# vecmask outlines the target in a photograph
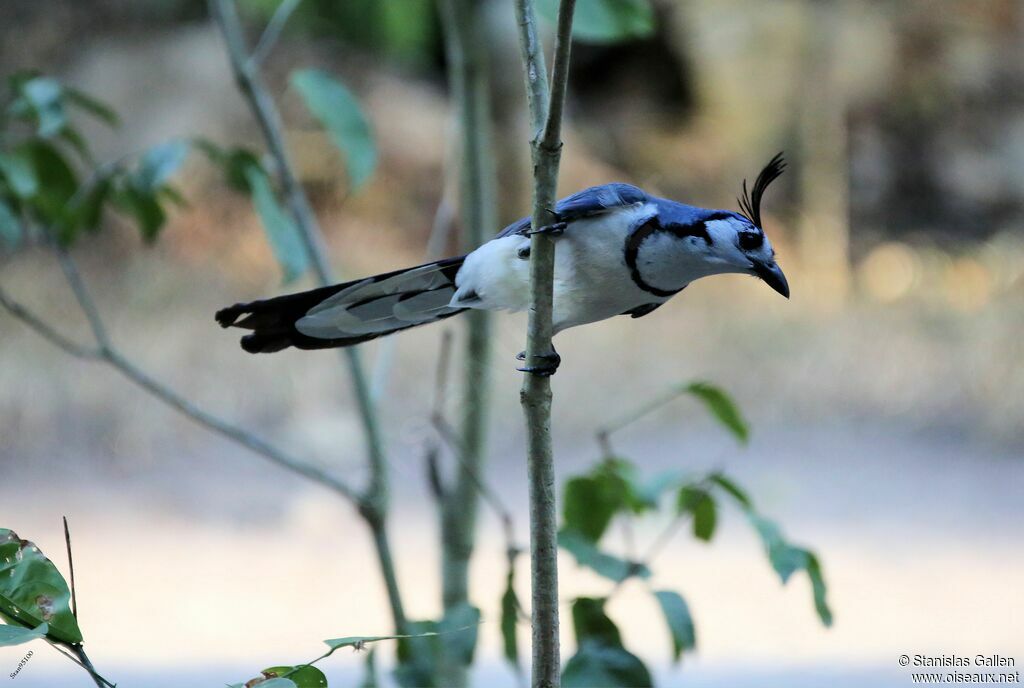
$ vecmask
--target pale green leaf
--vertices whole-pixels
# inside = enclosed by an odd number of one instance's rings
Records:
[[[597,43],[613,43],[639,39],[651,36],[655,27],[653,9],[649,0],[577,0],[573,25],[573,38],[582,42]],[[538,0],[537,5],[539,15],[552,23],[556,22],[559,0]]]
[[[48,624],[44,623],[34,628],[30,628],[14,625],[0,625],[0,647],[17,645],[29,642],[33,640],[46,637],[48,629]]]
[[[779,527],[773,521],[751,512],[748,516],[765,545],[770,562],[783,584],[786,584],[795,572],[803,570],[807,572],[812,588],[812,597],[816,612],[823,625],[830,626],[833,620],[832,614],[827,602],[827,589],[819,561],[814,553],[804,548],[790,544],[783,536]]]
[[[279,205],[277,197],[265,172],[260,167],[248,166],[245,171],[245,176],[252,195],[253,203],[260,218],[272,249],[283,272],[285,283],[291,282],[304,273],[309,266],[309,258],[293,218]]]
[[[7,153],[0,152],[0,174],[6,179],[9,186],[16,196],[22,199],[27,199],[32,197],[38,192],[39,182],[34,169],[32,159],[24,150]]]
[[[37,120],[38,134],[45,138],[51,137],[61,132],[66,124],[66,117],[63,105],[63,90],[61,84],[55,79],[49,77],[37,76],[21,83],[21,94],[30,107]]]
[[[443,647],[446,654],[466,666],[472,664],[474,652],[477,643],[478,629],[481,617],[480,610],[466,602],[462,602],[447,610],[438,625],[438,633],[446,635]]]
[[[300,93],[307,107],[329,134],[344,156],[351,189],[356,192],[369,179],[377,163],[377,152],[371,129],[356,99],[345,87],[326,72],[309,69],[294,72],[290,82]]]
[[[683,598],[677,593],[673,591],[656,591],[654,593],[667,623],[673,644],[673,653],[674,659],[677,663],[683,652],[694,649],[696,644],[695,627],[688,606]]]
[[[150,149],[143,154],[133,175],[132,180],[133,185],[138,192],[149,195],[153,195],[166,184],[179,169],[186,159],[190,148],[188,142],[181,140],[173,140]]]
[[[558,545],[573,555],[579,565],[587,567],[604,577],[616,582],[620,582],[632,576],[637,576],[641,578],[649,578],[652,572],[642,563],[630,562],[600,551],[593,542],[581,534],[571,529],[561,529],[558,535]]]

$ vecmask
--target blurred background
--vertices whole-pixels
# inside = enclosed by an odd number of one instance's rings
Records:
[[[629,649],[650,663],[663,686],[901,686],[911,684],[899,654],[1000,654],[1024,661],[1024,126],[1024,4],[1016,0],[909,0],[867,3],[787,0],[656,0],[654,34],[613,44],[592,41],[574,46],[560,193],[619,179],[697,206],[733,208],[740,189],[780,149],[791,167],[765,198],[766,228],[793,289],[790,302],[746,277],[703,279],[648,318],[619,318],[560,334],[554,432],[560,474],[578,473],[601,457],[594,430],[677,383],[706,378],[729,391],[752,423],[751,444],[742,449],[682,398],[615,436],[617,452],[648,468],[728,469],[796,541],[814,545],[829,580],[835,627],[818,625],[803,578],[782,588],[739,514],[723,513],[721,534],[711,546],[679,537],[658,562],[655,581],[684,591],[697,623],[698,651],[673,670],[669,644],[644,591],[627,586],[611,605]],[[390,632],[390,619],[366,528],[345,501],[189,423],[102,365],[72,359],[0,312],[0,522],[61,559],[60,515],[68,515],[74,535],[80,615],[94,663],[125,686],[204,685],[245,679],[261,666],[310,659],[322,638]],[[453,121],[439,17],[428,0],[305,0],[264,68],[284,113],[287,142],[323,226],[337,271],[353,278],[421,262],[442,198],[452,198]],[[357,480],[365,473],[362,440],[346,377],[330,353],[289,351],[269,357],[248,357],[212,320],[216,308],[282,292],[280,272],[251,206],[197,156],[177,180],[188,205],[173,212],[159,242],[149,246],[118,222],[73,249],[116,342],[148,370],[199,402]],[[0,7],[0,72],[38,68],[113,105],[124,121],[115,131],[84,123],[98,160],[111,160],[172,138],[196,136],[262,149],[259,130],[233,83],[222,41],[200,0],[5,0]],[[423,467],[442,324],[363,346],[378,388],[395,498],[391,529],[411,617],[438,616],[438,529]],[[529,212],[528,137],[511,2],[487,4],[501,226]],[[353,89],[373,126],[380,164],[365,190],[350,195],[342,161],[288,86],[287,73],[299,66],[327,69]],[[504,314],[496,319],[488,474],[527,532],[524,443],[514,356],[522,347],[525,318]],[[0,251],[0,281],[5,291],[83,342],[89,332],[49,250]],[[516,686],[502,659],[496,613],[505,579],[500,523],[485,511],[472,572],[472,596],[484,614],[474,685]],[[41,646],[17,679],[19,686],[89,686],[72,664]],[[566,596],[602,591],[600,580],[564,559],[561,585]],[[363,658],[339,652],[324,669],[342,685],[355,683]],[[241,2],[253,39],[276,7],[276,0]],[[0,670],[13,671],[25,648],[0,648]],[[520,561],[521,597],[528,598],[526,561]]]

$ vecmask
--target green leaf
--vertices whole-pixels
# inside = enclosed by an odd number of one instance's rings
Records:
[[[250,166],[263,170],[259,156],[251,150],[243,148],[224,149],[207,139],[197,138],[191,142],[195,148],[206,155],[211,162],[221,168],[227,182],[234,190],[248,194],[251,190],[247,176]]]
[[[280,206],[269,179],[262,168],[250,166],[246,170],[246,179],[251,190],[253,203],[260,217],[272,249],[283,272],[285,283],[289,283],[304,273],[308,267],[309,258],[293,219]]]
[[[27,628],[15,625],[0,625],[0,647],[17,645],[26,643],[46,636],[48,629],[48,624],[44,623],[34,628]]]
[[[237,191],[251,194],[251,188],[246,172],[253,167],[264,170],[258,156],[254,153],[245,149],[235,149],[229,152],[224,160],[223,167],[228,184]]]
[[[637,576],[645,579],[650,577],[651,571],[642,563],[630,562],[598,550],[594,543],[586,537],[572,529],[563,528],[558,535],[558,545],[573,555],[579,565],[590,568],[600,575],[616,582],[621,582],[632,576]]]
[[[595,598],[581,597],[574,600],[572,608],[572,616],[574,629],[578,643],[589,640],[611,645],[622,645],[621,636],[616,626],[606,614],[604,610],[605,598]]]
[[[67,101],[88,112],[111,127],[116,127],[120,125],[120,119],[117,114],[110,106],[82,91],[74,88],[64,87],[64,93]]]
[[[30,200],[30,204],[44,224],[57,230],[63,234],[73,225],[69,203],[78,190],[77,176],[66,159],[57,148],[47,141],[36,140],[25,143],[16,150],[18,155],[23,155],[30,161],[38,183],[38,190]]]
[[[816,555],[812,552],[805,550],[807,555],[807,561],[806,570],[811,581],[813,598],[816,612],[822,624],[827,627],[831,626],[833,622],[833,616],[827,601],[827,589],[821,569],[820,563]]]
[[[624,504],[624,491],[618,480],[607,476],[580,476],[569,480],[564,488],[563,507],[563,523],[565,528],[570,529],[595,543],[600,540],[615,514]]]
[[[515,591],[514,578],[515,569],[513,562],[510,562],[506,583],[506,588],[501,600],[501,616],[500,623],[503,641],[504,656],[517,670],[521,670],[519,658],[516,630],[520,605]]]
[[[153,195],[164,186],[183,164],[189,153],[189,143],[183,140],[173,140],[150,149],[143,155],[132,177],[132,186],[140,193],[146,195]]]
[[[654,594],[660,606],[667,623],[672,639],[674,651],[674,661],[678,662],[683,652],[694,649],[696,645],[696,639],[693,621],[688,606],[683,598],[677,593],[673,591],[655,591]]]
[[[714,533],[717,522],[717,511],[716,504],[711,494],[701,487],[694,485],[684,485],[679,490],[677,502],[677,511],[680,515],[689,514],[693,521],[693,532],[696,537],[704,541],[710,541]]]
[[[720,473],[712,473],[707,479],[722,489],[735,499],[745,511],[753,508],[753,504],[748,494],[743,490],[737,486],[735,482]]]
[[[155,195],[140,191],[133,186],[128,186],[119,191],[115,196],[116,203],[127,212],[135,217],[144,240],[150,242],[156,239],[166,220],[166,214]]]
[[[386,640],[396,640],[407,639],[417,637],[426,637],[439,635],[436,630],[428,632],[424,632],[417,635],[363,636],[354,636],[323,640],[327,645],[333,649],[340,649],[346,647],[353,647],[357,649],[362,649],[366,644]],[[436,622],[411,622],[414,624],[434,624],[436,627]]]
[[[327,688],[328,684],[326,677],[321,670],[314,666],[306,665],[299,665],[298,667],[288,666],[280,666],[267,668],[262,671],[263,676],[270,680],[257,684],[261,688],[273,685],[272,682],[282,680],[297,688]],[[279,684],[284,688],[285,684]]]
[[[447,610],[438,625],[438,632],[446,635],[445,641],[442,646],[447,656],[453,657],[461,664],[467,666],[472,664],[474,652],[478,637],[478,628],[481,616],[479,609],[466,602],[462,602]]]
[[[0,152],[0,174],[6,179],[9,186],[16,196],[22,199],[28,199],[36,195],[39,188],[39,182],[36,176],[31,156],[23,149],[9,153]]]
[[[57,135],[64,129],[67,120],[63,105],[63,90],[61,84],[55,79],[48,77],[38,76],[24,81],[20,86],[20,95],[28,105],[36,121],[38,134],[42,137],[47,138]]]
[[[727,394],[719,388],[706,382],[694,382],[681,389],[702,401],[715,418],[728,430],[732,433],[741,444],[746,444],[749,439],[749,428],[735,404]]]
[[[0,529],[0,615],[11,622],[31,629],[48,623],[48,637],[54,640],[67,643],[78,643],[82,641],[82,634],[70,608],[70,592],[64,579],[52,562],[33,543],[19,538],[16,533],[8,529]]]
[[[749,518],[760,536],[766,548],[770,563],[785,585],[793,573],[806,567],[806,551],[790,545],[783,537],[780,529],[776,523],[759,515],[751,513]]]
[[[351,189],[356,192],[371,175],[376,165],[377,153],[370,127],[353,95],[341,84],[326,72],[315,70],[301,70],[292,74],[291,83],[299,92],[308,108],[330,135],[334,143],[344,155]]]
[[[577,653],[568,661],[562,676],[563,688],[643,688],[653,686],[651,676],[642,662],[622,646],[620,632],[604,611],[604,599],[588,598],[577,598],[573,604],[572,614],[577,643]]]
[[[23,230],[20,221],[11,206],[2,198],[0,198],[0,240],[11,249],[17,248],[20,244],[23,234]]]
[[[751,512],[748,516],[765,545],[771,565],[778,575],[782,583],[786,584],[795,571],[806,570],[811,583],[813,600],[816,612],[824,626],[831,626],[833,619],[831,611],[827,603],[827,590],[819,561],[814,553],[804,548],[791,545],[783,536],[779,527],[773,521]]]
[[[91,232],[98,230],[101,222],[103,208],[111,194],[113,187],[112,181],[108,176],[96,181],[87,193],[82,196],[79,200],[72,204],[72,212],[74,217],[75,225],[83,228]]]
[[[573,25],[573,38],[582,42],[597,43],[613,43],[639,39],[650,36],[654,30],[654,14],[649,0],[577,0]],[[553,23],[557,20],[558,0],[538,0],[537,4],[538,12],[543,18]]]
[[[376,650],[373,649],[366,653],[366,658],[364,666],[364,676],[358,688],[379,688],[379,681],[376,668],[375,655]]]
[[[562,688],[648,688],[654,685],[648,670],[640,659],[621,646],[610,646],[584,641],[567,663],[562,675]]]

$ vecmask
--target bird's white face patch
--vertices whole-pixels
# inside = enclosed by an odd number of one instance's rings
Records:
[[[707,259],[721,265],[725,271],[748,273],[753,263],[770,263],[774,252],[770,243],[761,230],[742,220],[730,218],[707,221],[706,227],[712,242],[707,248],[708,252]]]

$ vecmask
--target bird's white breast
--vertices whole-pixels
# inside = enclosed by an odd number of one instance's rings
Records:
[[[640,289],[633,281],[625,261],[625,241],[631,229],[654,211],[650,204],[637,204],[592,217],[571,222],[563,234],[555,238],[554,327],[556,331],[614,316],[641,305],[665,300]],[[529,304],[529,260],[520,257],[520,250],[529,246],[530,239],[521,235],[495,238],[468,255],[456,279],[458,289],[452,301],[452,306],[466,306],[491,310],[525,310]]]

